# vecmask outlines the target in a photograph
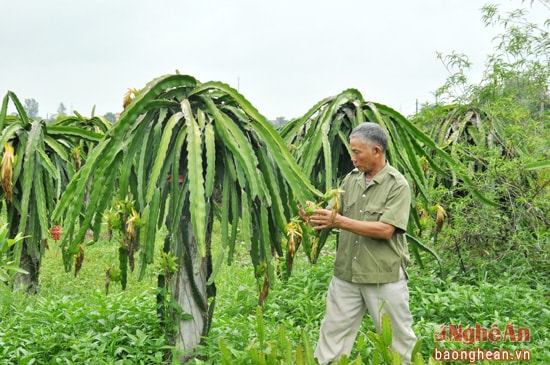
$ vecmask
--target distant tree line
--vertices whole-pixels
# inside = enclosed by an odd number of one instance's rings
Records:
[[[41,118],[39,114],[39,104],[37,100],[33,98],[28,98],[24,100],[23,106],[29,118],[37,119],[35,118]],[[60,102],[57,110],[57,114],[46,115],[46,118],[44,118],[47,122],[51,122],[55,121],[57,117],[69,115],[68,114],[67,108],[63,102]],[[113,112],[108,112],[103,116],[113,124],[116,120],[116,116]]]

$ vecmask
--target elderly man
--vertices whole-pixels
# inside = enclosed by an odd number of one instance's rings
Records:
[[[392,344],[395,351],[399,352],[404,363],[411,362],[411,353],[417,339],[412,329],[412,318],[409,308],[409,295],[405,270],[409,262],[408,246],[405,235],[410,211],[411,195],[408,183],[402,174],[390,165],[386,159],[387,141],[386,133],[378,124],[367,122],[356,127],[350,135],[351,158],[355,168],[342,181],[339,213],[334,215],[330,209],[316,209],[309,218],[309,222],[318,230],[335,228],[340,230],[334,268],[334,275],[329,286],[327,295],[326,314],[321,324],[319,340],[314,354],[320,364],[325,364],[350,354],[366,310],[371,316],[377,332],[381,332],[381,317],[384,312],[389,314],[393,335]]]

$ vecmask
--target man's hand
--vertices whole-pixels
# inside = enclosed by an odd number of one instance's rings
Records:
[[[299,206],[299,215],[303,222],[309,222],[309,218],[310,218],[307,214],[304,208],[300,205]],[[310,201],[306,201],[306,205],[309,207],[314,206],[315,204],[314,202]]]
[[[324,209],[316,209],[313,213],[309,218],[309,222],[314,225],[314,229],[317,230],[328,229],[337,227],[337,221],[341,214],[334,214],[332,210]]]

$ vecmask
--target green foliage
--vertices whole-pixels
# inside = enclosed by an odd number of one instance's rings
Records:
[[[119,120],[89,152],[86,162],[67,186],[53,213],[53,219],[65,228],[61,244],[66,268],[73,264],[71,259],[91,228],[95,239],[99,237],[104,214],[115,193],[120,202],[129,197],[136,211],[112,220],[120,222],[122,243],[119,250],[119,270],[114,272],[124,288],[128,274],[133,268],[133,254],[139,246],[141,259],[138,272],[142,275],[154,260],[154,249],[160,227],[166,225],[168,232],[162,252],[177,258],[178,275],[184,275],[186,279],[177,280],[178,285],[188,285],[191,293],[190,304],[202,316],[191,322],[202,328],[202,335],[207,335],[215,301],[208,298],[215,295],[214,282],[221,260],[214,266],[210,265],[212,247],[231,263],[236,244],[243,242],[248,246],[259,287],[259,305],[264,301],[274,280],[273,255],[282,255],[281,238],[285,222],[297,209],[298,201],[304,203],[319,194],[304,175],[269,122],[236,90],[220,82],[201,83],[191,76],[176,74],[159,77],[152,81],[141,91],[131,90],[135,97],[129,100]],[[170,325],[187,318],[181,318],[181,308],[169,297],[174,290],[185,291],[182,287],[170,288],[170,278],[161,272],[159,276],[158,308],[161,322],[166,326],[167,337],[174,339]],[[221,240],[211,241],[212,226],[217,217],[221,226]],[[205,278],[197,275],[203,264],[206,269]],[[141,224],[129,229],[128,223],[139,220]],[[89,196],[88,204],[84,204],[84,196]],[[241,239],[237,242],[237,228]]]
[[[38,117],[39,109],[39,103],[33,98],[29,98],[31,99],[25,99],[24,102],[24,106],[26,114],[31,118],[36,118]]]
[[[218,283],[218,310],[210,335],[199,350],[203,357],[198,363],[313,364],[313,346],[324,309],[324,296],[331,273],[333,240],[317,246],[318,265],[307,266],[297,258],[293,279],[275,285],[274,274],[284,266],[270,258],[283,255],[281,233],[298,205],[321,195],[316,189],[330,191],[350,168],[346,137],[353,126],[366,119],[380,123],[390,135],[389,161],[405,173],[415,193],[410,241],[416,266],[410,268],[411,305],[421,356],[429,359],[435,348],[472,349],[472,344],[454,341],[435,343],[434,328],[454,324],[493,326],[515,325],[531,329],[531,343],[475,343],[476,348],[513,350],[527,347],[542,364],[550,361],[548,294],[550,203],[548,164],[548,76],[548,33],[524,20],[522,11],[502,17],[494,5],[483,9],[486,24],[505,28],[480,85],[469,85],[466,73],[471,65],[465,54],[438,55],[452,75],[436,93],[440,101],[455,104],[428,106],[411,122],[387,106],[366,102],[354,88],[324,100],[281,129],[281,138],[263,117],[240,93],[219,82],[200,83],[190,76],[170,75],[155,79],[136,95],[113,129],[105,118],[66,117],[49,124],[33,119],[13,93],[7,92],[0,111],[0,143],[4,146],[2,177],[12,175],[11,186],[3,179],[2,194],[7,206],[9,234],[0,236],[0,279],[10,278],[23,252],[23,241],[37,258],[45,257],[50,224],[63,224],[63,243],[59,248],[67,270],[84,247],[82,243],[90,226],[98,242],[105,212],[116,192],[120,201],[132,196],[142,224],[135,230],[142,246],[141,278],[148,278],[147,265],[154,261],[160,229],[166,221],[169,233],[156,270],[168,280],[177,268],[195,269],[180,260],[188,250],[174,250],[184,239],[182,221],[191,221],[200,256],[217,258],[207,283]],[[141,293],[125,292],[103,297],[103,273],[110,268],[111,280],[133,281],[129,246],[124,242],[108,253],[110,261],[92,271],[92,282],[82,285],[46,270],[42,294],[32,298],[0,288],[0,356],[4,363],[170,363],[166,356],[172,334],[159,324],[154,308],[180,308],[169,299],[170,286],[163,285],[153,294],[150,281]],[[372,323],[365,319],[353,353],[339,363],[391,363],[397,360],[390,349],[391,329],[387,320],[380,335],[372,332]],[[418,250],[432,253],[449,273],[446,278],[436,279],[434,262],[424,266]],[[215,218],[219,219],[221,239],[210,240]],[[130,214],[116,217],[126,236]],[[87,261],[99,261],[93,246],[87,246]],[[6,116],[10,100],[17,110],[17,116]],[[245,242],[250,258],[242,254],[237,243]],[[258,306],[256,282],[260,287],[262,310]],[[53,218],[49,215],[65,190]],[[235,264],[228,273],[221,263]],[[122,258],[118,271],[111,263]],[[264,303],[269,289],[272,297]]]
[[[433,356],[434,348],[452,350],[527,350],[531,352],[533,360],[542,365],[550,360],[548,333],[548,324],[550,313],[548,306],[544,304],[549,292],[547,286],[540,284],[533,288],[529,286],[529,282],[524,282],[526,277],[513,273],[501,274],[497,272],[479,278],[471,278],[471,284],[456,276],[434,283],[430,286],[421,284],[420,278],[412,277],[411,290],[411,304],[415,320],[414,329],[422,338],[422,354]],[[435,340],[444,325],[447,329],[452,325],[474,328],[478,325],[483,328],[490,329],[495,326],[504,334],[506,327],[510,325],[516,328],[528,328],[530,332],[530,342],[498,340],[494,342],[489,340],[471,342],[464,340],[454,340],[447,335],[444,339]]]
[[[138,249],[137,233],[142,225],[141,219],[135,208],[133,200],[127,198],[123,200],[114,202],[113,205],[106,215],[109,229],[109,238],[115,238],[119,243],[119,264],[117,272],[116,270],[117,275],[111,275],[111,269],[107,271],[107,275],[110,281],[119,281],[123,289],[126,289],[128,270],[128,265],[131,272],[133,272],[135,267],[135,254]],[[107,293],[110,285],[106,285],[106,291]]]
[[[116,246],[103,239],[86,249],[86,263],[77,277],[66,273],[63,268],[59,247],[51,247],[45,253],[41,267],[41,284],[37,295],[28,295],[22,292],[12,292],[5,285],[0,285],[0,364],[56,364],[170,364],[162,359],[170,350],[158,322],[155,310],[155,281],[152,272],[148,272],[144,281],[137,282],[135,275],[129,275],[129,287],[125,292],[119,287],[113,287],[109,296],[104,295],[105,270],[117,257]]]
[[[517,9],[504,15],[496,4],[484,6],[482,10],[482,18],[486,27],[501,27],[502,33],[495,37],[496,44],[494,53],[490,57],[487,65],[486,84],[481,90],[480,95],[493,99],[497,96],[507,99],[512,98],[522,107],[526,108],[533,114],[544,113],[544,107],[550,103],[550,98],[548,94],[548,78],[550,74],[548,52],[550,52],[548,23],[542,24],[530,21],[528,9]]]
[[[62,116],[66,115],[66,111],[67,109],[65,105],[61,102],[59,105],[57,110],[58,116]]]
[[[479,85],[472,84],[468,79],[467,73],[472,65],[467,56],[453,51],[450,55],[437,54],[450,75],[444,85],[435,92],[439,103],[447,103],[463,105],[482,105],[500,100],[504,104],[519,106],[528,110],[532,115],[543,115],[550,102],[550,98],[548,94],[548,78],[550,74],[548,54],[550,47],[547,41],[549,35],[547,22],[543,24],[530,21],[528,9],[522,8],[503,14],[497,4],[489,4],[482,7],[482,18],[484,25],[488,28],[500,28],[501,32],[494,37],[495,45],[494,52],[488,56],[482,81]]]
[[[281,128],[280,133],[285,142],[290,145],[293,155],[306,174],[319,189],[328,191],[338,186],[343,176],[353,169],[348,138],[353,128],[366,120],[380,124],[388,134],[388,159],[391,164],[403,172],[416,193],[414,197],[425,202],[431,201],[425,189],[426,184],[421,157],[425,157],[428,164],[437,171],[441,171],[443,166],[453,168],[458,175],[463,171],[460,164],[437,146],[428,136],[410,121],[392,108],[378,103],[364,101],[362,96],[356,89],[348,89],[333,97],[326,98],[320,101],[301,117],[291,121]],[[470,178],[463,173],[462,180],[469,184]],[[439,157],[438,162],[431,158],[432,154]],[[470,185],[471,189],[476,192],[474,186]]]
[[[78,147],[81,143],[93,144],[100,139],[101,134],[86,130],[75,124],[73,120],[64,120],[51,124],[29,118],[15,94],[9,91],[4,98],[0,112],[0,144],[4,149],[2,156],[2,184],[1,197],[5,204],[10,238],[14,238],[19,233],[26,235],[23,244],[15,246],[9,254],[15,266],[21,265],[30,274],[23,276],[29,280],[23,280],[21,286],[25,286],[31,291],[36,289],[41,258],[44,253],[53,223],[50,215],[67,183],[78,169],[85,154],[79,152]],[[15,106],[18,114],[14,116],[7,116],[7,107],[10,100]],[[66,254],[72,260],[78,253],[78,244],[75,251]],[[95,121],[85,120],[88,124]],[[79,120],[85,121],[84,117]]]
[[[0,285],[3,281],[3,283],[7,284],[13,279],[13,275],[17,272],[29,274],[23,270],[11,260],[10,256],[10,252],[15,244],[21,244],[21,241],[24,237],[20,233],[13,239],[8,237],[9,231],[9,225],[5,223],[0,226]]]
[[[550,75],[550,64],[548,57],[547,27],[528,22],[526,9],[521,9],[502,15],[496,5],[488,5],[483,8],[483,20],[487,26],[502,28],[502,34],[496,36],[497,43],[493,54],[488,59],[485,75],[479,85],[469,85],[467,79],[454,76],[465,75],[470,65],[460,55],[454,54],[442,58],[451,75],[439,93],[442,101],[450,101],[456,104],[426,106],[414,119],[415,124],[426,130],[437,144],[465,166],[474,184],[497,206],[488,206],[466,191],[463,181],[451,170],[446,178],[437,171],[427,170],[427,177],[432,182],[434,199],[444,207],[447,219],[445,226],[433,240],[443,255],[445,264],[451,273],[458,271],[466,277],[480,277],[506,274],[513,270],[524,274],[528,283],[534,286],[542,273],[550,269],[549,243],[550,210],[550,183],[548,165],[550,139],[548,79]]]
[[[239,352],[229,348],[224,337],[219,338],[218,343],[222,364],[254,364],[273,365],[277,364],[284,365],[313,365],[318,364],[317,360],[313,357],[313,346],[309,334],[303,329],[298,343],[294,345],[293,341],[288,337],[285,325],[279,325],[277,335],[273,340],[266,341],[266,331],[262,309],[261,307],[257,307],[256,314],[256,336],[247,347],[244,352]],[[348,361],[348,358],[345,356],[334,365],[361,364],[361,355],[352,361]]]
[[[422,238],[418,236],[421,224],[417,206],[426,208],[433,203],[427,189],[425,170],[428,166],[439,173],[450,170],[461,179],[468,189],[481,200],[488,201],[476,188],[460,163],[437,145],[429,137],[406,118],[391,108],[381,104],[365,101],[359,91],[351,88],[335,96],[326,98],[320,101],[301,117],[287,123],[280,130],[281,136],[289,146],[297,162],[316,187],[327,192],[339,186],[343,176],[353,169],[348,139],[351,131],[362,122],[369,121],[381,124],[388,136],[388,149],[387,156],[390,163],[404,174],[408,181],[413,195],[410,224],[408,230],[410,249],[418,261],[422,264],[420,251],[428,252],[438,261],[438,256],[432,248],[422,243]],[[297,247],[295,236],[301,237],[304,248],[314,263],[329,236],[325,232],[318,237],[309,236],[307,227],[298,228],[294,226],[287,230],[289,238],[288,247]]]
[[[68,276],[59,264],[61,259],[57,249],[48,251],[43,262],[41,291],[36,297],[13,293],[0,286],[0,362],[8,364],[51,363],[60,362],[72,364],[112,364],[140,363],[170,364],[171,360],[162,360],[166,350],[170,349],[155,312],[156,281],[152,271],[147,272],[143,281],[138,282],[135,274],[128,276],[129,284],[126,292],[115,286],[108,297],[104,296],[104,271],[117,257],[117,246],[104,239],[86,250],[86,263],[77,277]],[[414,265],[408,270],[411,308],[414,320],[413,329],[421,341],[420,352],[426,363],[436,347],[443,349],[527,349],[532,352],[534,364],[550,362],[550,310],[545,304],[550,293],[542,272],[537,279],[520,275],[511,266],[508,273],[488,271],[484,276],[463,276],[452,273],[444,280],[438,279],[433,263],[427,263],[425,270]],[[307,352],[313,352],[325,306],[325,295],[332,273],[335,244],[331,240],[316,265],[310,265],[304,256],[298,256],[292,280],[276,285],[264,305],[260,322],[257,304],[253,269],[244,247],[235,251],[234,266],[222,266],[216,282],[218,290],[216,312],[210,334],[199,350],[201,356],[190,363],[197,364],[255,364],[251,360],[253,352],[277,359],[280,364],[294,364],[297,356],[305,362]],[[443,325],[460,324],[471,328],[478,323],[489,329],[495,323],[503,330],[507,324],[531,329],[530,343],[489,343],[435,342],[434,336]],[[363,322],[355,347],[349,359],[341,359],[342,363],[371,364],[376,347],[366,334],[373,329],[372,321],[367,317]],[[12,354],[19,354],[23,360],[15,362]],[[529,282],[538,281],[535,287]],[[260,347],[260,330],[263,343]],[[445,250],[443,259],[448,259]]]
[[[21,294],[6,292],[4,288],[0,288],[2,297],[2,320],[0,330],[0,356],[3,364],[30,364],[34,363],[47,364],[61,363],[72,364],[162,364],[167,347],[158,324],[151,293],[145,292],[139,295],[126,296],[122,294],[111,295],[106,297],[100,293],[84,297],[76,293],[69,296],[54,296],[49,298],[35,296],[31,302],[24,305],[29,299]]]
[[[424,270],[415,265],[408,270],[410,277],[410,300],[414,321],[413,327],[419,340],[418,353],[426,364],[432,360],[434,348],[472,350],[478,347],[485,349],[526,349],[532,352],[533,358],[543,363],[550,358],[548,351],[548,324],[550,320],[548,307],[539,305],[549,293],[542,274],[538,276],[539,285],[531,289],[526,276],[517,275],[512,272],[504,275],[498,272],[488,273],[483,277],[463,277],[452,273],[444,280],[438,279],[434,272],[434,265],[428,264]],[[305,352],[303,334],[304,330],[308,335],[308,341],[313,351],[324,310],[324,299],[332,271],[333,255],[323,256],[317,265],[309,266],[304,256],[297,260],[292,280],[275,287],[263,308],[264,348],[265,357],[277,352],[279,361],[291,364],[296,354]],[[248,285],[253,274],[251,269],[241,263],[237,268],[232,268],[229,276],[220,273],[217,313],[204,355],[208,354],[208,359],[196,363],[216,364],[223,354],[218,339],[223,336],[226,352],[234,363],[251,363],[249,350],[252,345],[259,353],[259,337],[257,323],[256,303],[253,297],[255,290],[254,285]],[[434,337],[441,325],[459,324],[473,328],[478,323],[487,328],[496,323],[503,331],[507,324],[531,329],[531,343],[486,342],[469,344],[452,342],[435,342]],[[372,320],[365,318],[349,361],[363,359],[358,363],[371,364],[377,350],[376,343],[378,338],[382,341],[383,335],[374,333],[369,336],[373,329]],[[290,353],[290,363],[283,360]],[[380,364],[384,360],[380,354]],[[285,338],[281,340],[281,332]],[[335,248],[330,244],[331,251]],[[387,361],[393,361],[393,356]]]
[[[130,193],[136,198],[136,207],[145,225],[138,236],[142,247],[142,269],[153,260],[153,246],[158,228],[163,224],[166,216],[172,251],[176,247],[185,247],[186,252],[191,252],[180,233],[181,217],[188,215],[192,224],[199,255],[204,258],[207,254],[207,237],[215,212],[219,215],[222,227],[222,241],[230,262],[236,241],[236,227],[241,227],[243,240],[250,245],[255,267],[269,266],[267,272],[272,275],[271,248],[280,253],[280,237],[285,221],[296,208],[296,200],[304,201],[312,198],[315,191],[294,161],[274,129],[243,96],[229,86],[217,82],[201,83],[192,77],[177,74],[164,76],[154,80],[141,90],[120,116],[119,122],[110,130],[103,141],[92,151],[86,164],[67,188],[54,214],[55,219],[63,220],[69,232],[62,244],[70,252],[84,236],[88,227],[93,227],[96,234],[100,228],[98,220],[108,203],[106,198],[117,186],[119,196],[124,197]],[[79,228],[74,221],[75,213],[82,209],[82,197],[92,174],[96,179],[90,188],[90,202]]]
[[[430,170],[429,175],[434,184],[433,197],[446,209],[447,223],[446,228],[440,232],[438,239],[441,245],[440,251],[454,250],[462,271],[469,269],[491,270],[493,265],[503,270],[506,266],[490,264],[496,260],[504,260],[530,273],[534,270],[544,270],[548,268],[548,229],[550,218],[547,213],[549,208],[549,175],[544,163],[534,161],[542,161],[545,157],[545,148],[550,142],[547,126],[542,125],[536,116],[529,116],[528,111],[523,108],[523,117],[519,119],[505,118],[504,114],[488,106],[479,109],[458,106],[435,108],[424,111],[417,117],[419,121],[428,120],[435,140],[469,168],[473,180],[486,197],[498,203],[495,207],[484,204],[465,190],[457,177],[444,179]]]
[[[401,358],[400,354],[392,349],[392,331],[390,319],[387,313],[383,313],[381,319],[382,320],[381,333],[376,333],[370,330],[367,332],[367,336],[374,346],[374,348],[370,354],[371,359],[370,363],[374,365],[383,364],[391,365],[394,364],[401,364]],[[425,364],[424,359],[421,353],[421,348],[422,340],[418,340],[412,352],[411,357],[413,364]]]
[[[460,267],[463,272],[483,275],[488,272],[492,274],[496,272],[505,273],[511,270],[521,271],[526,278],[526,282],[536,283],[541,273],[550,271],[550,256],[548,248],[550,237],[548,229],[550,222],[549,212],[548,178],[547,173],[540,171],[526,171],[519,160],[503,161],[499,158],[489,159],[488,169],[484,173],[476,176],[479,185],[487,191],[487,195],[502,203],[497,207],[492,207],[481,204],[470,196],[464,196],[459,199],[451,199],[442,191],[441,199],[447,207],[448,224],[439,235],[440,251],[454,252],[457,256],[448,258],[448,268]]]

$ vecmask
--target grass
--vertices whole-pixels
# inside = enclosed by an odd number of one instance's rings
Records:
[[[61,256],[56,247],[46,252],[41,268],[40,291],[36,296],[8,292],[4,287],[0,293],[1,302],[0,317],[0,357],[2,364],[110,364],[117,363],[121,364],[161,363],[165,344],[162,331],[156,321],[154,277],[151,270],[144,281],[138,283],[133,275],[127,290],[122,292],[120,285],[111,284],[109,296],[105,294],[105,269],[117,261],[115,243],[101,241],[87,247],[84,264],[80,273],[76,276],[64,271]]]
[[[155,306],[156,279],[153,266],[149,268],[144,280],[139,282],[130,274],[127,290],[123,292],[118,284],[111,284],[109,296],[105,296],[105,269],[117,262],[115,243],[103,240],[87,248],[84,263],[79,276],[64,272],[60,256],[55,247],[47,252],[41,268],[41,289],[38,295],[29,296],[0,289],[0,364],[166,364],[162,357],[168,347],[157,321]],[[439,279],[429,265],[422,269],[413,263],[410,271],[410,293],[415,333],[423,341],[422,352],[425,359],[433,355],[434,347],[451,350],[476,348],[513,350],[528,349],[533,357],[530,364],[550,364],[550,327],[549,290],[545,276],[541,274],[539,284],[535,286],[513,275],[494,277],[463,278],[457,275],[449,275],[445,280]],[[333,246],[329,246],[317,265],[309,265],[301,254],[290,280],[276,282],[263,309],[263,327],[258,327],[257,308],[257,286],[246,252],[238,252],[231,267],[224,266],[218,275],[216,306],[211,333],[199,350],[201,356],[195,364],[220,364],[224,358],[236,364],[253,363],[254,353],[281,351],[281,342],[294,351],[299,348],[312,350],[317,338],[319,325],[324,313],[326,289],[332,274]],[[507,325],[530,328],[530,342],[490,341],[469,345],[458,341],[435,342],[434,337],[441,325],[463,325],[466,329],[477,324],[489,329],[495,323],[503,333]],[[367,317],[363,322],[358,341],[351,358],[361,357],[366,364],[374,348],[365,334],[374,327]]]

